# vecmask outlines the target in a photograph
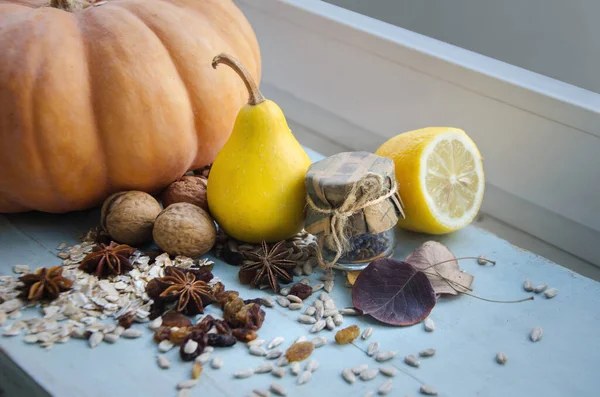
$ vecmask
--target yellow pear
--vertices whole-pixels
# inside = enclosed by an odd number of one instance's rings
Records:
[[[264,98],[245,67],[235,58],[225,53],[214,57],[212,64],[213,68],[222,63],[230,67],[241,77],[249,92],[249,102],[241,108],[237,116],[231,136],[217,156],[211,168],[207,185],[207,194],[210,212],[219,225],[229,236],[245,242],[256,243],[261,241],[274,242],[288,238],[301,231],[304,221],[304,213],[306,196],[304,178],[311,161],[291,132],[283,113],[277,104]]]

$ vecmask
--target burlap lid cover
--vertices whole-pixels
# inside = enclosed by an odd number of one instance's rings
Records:
[[[384,180],[381,196],[388,193],[391,186],[395,186],[395,179],[394,164],[392,160],[366,152],[347,152],[334,155],[312,164],[308,169],[305,179],[307,194],[317,207],[325,209],[339,208],[344,202],[348,193],[356,183],[371,174],[379,175]],[[349,218],[346,230],[353,235],[359,235],[365,233],[377,234],[390,229],[395,226],[400,216],[404,217],[402,202],[397,191],[384,201],[357,211],[354,215]],[[328,236],[331,232],[330,215],[315,211],[308,204],[305,229],[318,237]]]

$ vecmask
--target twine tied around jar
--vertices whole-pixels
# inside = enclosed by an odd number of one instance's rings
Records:
[[[376,205],[388,199],[397,193],[397,183],[393,181],[387,193],[381,195],[381,192],[385,189],[383,176],[373,173],[367,173],[364,178],[353,184],[344,201],[341,205],[335,208],[322,208],[316,205],[309,195],[307,198],[307,203],[313,211],[330,216],[331,235],[335,245],[336,254],[332,261],[327,263],[323,260],[322,251],[323,238],[319,242],[319,246],[317,252],[317,258],[320,266],[327,269],[333,267],[348,248],[349,243],[346,230],[349,225],[349,220],[352,215],[359,211],[371,206]],[[362,195],[358,194],[362,189]]]

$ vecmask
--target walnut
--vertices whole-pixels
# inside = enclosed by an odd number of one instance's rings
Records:
[[[157,216],[154,224],[153,235],[155,243],[163,250],[171,255],[181,255],[191,257],[197,257],[206,253],[214,246],[216,239],[216,228],[213,220],[208,213],[199,207],[189,203],[177,203],[171,205],[165,209]]]
[[[104,202],[101,211],[101,226],[115,241],[133,246],[139,245],[152,239],[152,231],[155,219],[162,209],[160,205],[156,199],[147,193],[139,191],[127,191],[116,193],[108,197]]]
[[[188,176],[186,175],[170,184],[165,190],[162,195],[162,203],[165,208],[174,203],[186,202],[198,206],[208,212],[208,205],[206,192],[207,180],[204,176]]]

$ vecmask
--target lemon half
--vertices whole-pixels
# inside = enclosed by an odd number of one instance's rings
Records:
[[[409,230],[432,234],[443,234],[460,229],[471,223],[479,211],[484,193],[484,174],[481,156],[475,144],[462,129],[446,127],[430,127],[401,134],[387,141],[377,150],[376,154],[393,159],[395,163],[395,169],[400,195],[404,203],[406,218],[399,221],[399,226]]]

